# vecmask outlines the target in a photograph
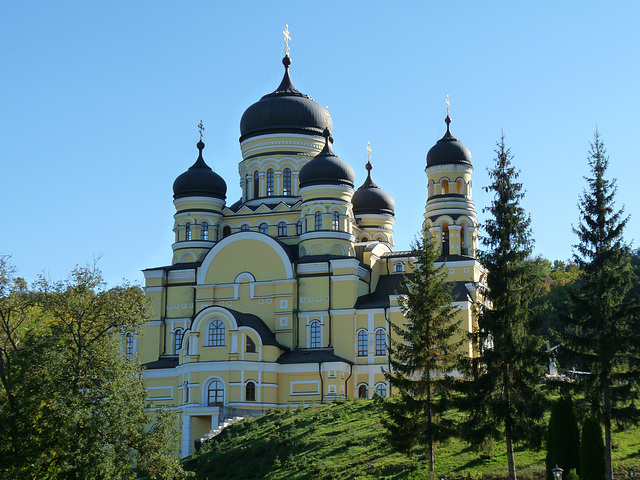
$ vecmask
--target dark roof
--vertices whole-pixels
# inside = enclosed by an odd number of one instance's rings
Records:
[[[471,301],[471,298],[465,284],[469,282],[457,281],[453,286],[451,293],[454,301]]]
[[[476,260],[476,258],[474,257],[463,255],[453,254],[449,254],[447,255],[440,255],[436,260],[436,262],[450,262],[461,261]]]
[[[353,188],[355,179],[355,174],[353,168],[339,157],[333,153],[331,146],[331,141],[329,129],[325,128],[324,132],[325,140],[325,145],[321,152],[301,168],[298,176],[300,188],[316,185],[346,185]]]
[[[325,127],[332,128],[332,123],[324,108],[307,95],[297,90],[294,86],[289,74],[290,57],[286,55],[283,59],[285,70],[282,81],[275,91],[262,97],[259,101],[250,106],[243,114],[240,123],[241,141],[254,136],[272,133],[300,133],[320,136]]]
[[[413,279],[413,274],[410,273],[406,274],[399,274],[381,275],[378,280],[375,291],[369,294],[359,297],[356,302],[355,308],[382,308],[390,306],[389,296],[398,294],[400,290],[400,285],[404,283],[408,277],[408,279]]]
[[[178,357],[165,357],[154,361],[143,364],[142,363],[142,367],[148,370],[155,369],[174,368],[178,366],[179,361]]]
[[[447,130],[445,134],[429,151],[427,155],[427,167],[437,165],[462,163],[472,165],[471,158],[471,151],[452,135],[450,131],[451,118],[447,115],[445,121],[447,125]]]
[[[365,166],[368,171],[367,178],[354,194],[352,198],[353,211],[355,215],[362,214],[379,214],[394,215],[395,205],[393,198],[374,183],[371,177],[372,166],[369,160]]]
[[[261,318],[255,315],[241,312],[224,307],[219,307],[228,311],[235,317],[238,326],[245,326],[253,328],[260,336],[263,344],[276,346],[284,350],[288,350],[289,348],[280,344],[277,340],[274,333],[271,331]]]
[[[353,365],[353,362],[338,356],[334,354],[333,348],[325,348],[323,349],[299,349],[283,353],[277,360],[277,363],[284,364],[324,363],[329,362],[342,362],[348,364]]]
[[[218,198],[224,200],[226,197],[227,186],[223,178],[212,170],[205,162],[202,155],[202,151],[205,145],[202,141],[198,141],[197,146],[199,151],[199,155],[196,161],[188,170],[177,177],[173,185],[174,197],[175,199],[192,196],[202,196]]]
[[[415,274],[411,273],[404,274],[380,275],[375,291],[369,294],[359,297],[354,308],[360,309],[375,308],[382,308],[390,306],[389,296],[399,294],[401,285],[407,280],[413,280]],[[469,282],[461,281],[453,282],[451,293],[454,301],[470,301],[471,299],[465,284]]]
[[[195,269],[201,266],[201,262],[188,262],[186,263],[178,263],[173,265],[156,267],[152,268],[148,268],[141,271],[165,270],[166,271],[172,270],[191,269]]]

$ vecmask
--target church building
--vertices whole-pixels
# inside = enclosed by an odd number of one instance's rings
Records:
[[[332,149],[333,126],[327,110],[294,87],[290,72],[291,60],[286,48],[283,77],[278,87],[247,108],[240,121],[240,160],[238,164],[242,197],[233,203],[227,201],[225,180],[211,169],[202,138],[197,144],[198,158],[173,184],[175,240],[169,265],[144,270],[146,295],[150,298],[153,318],[140,335],[125,336],[127,354],[140,357],[150,400],[158,407],[169,407],[181,413],[183,457],[194,451],[194,441],[207,435],[230,412],[268,409],[357,397],[387,396],[391,393],[381,370],[388,366],[387,347],[392,325],[406,322],[398,302],[397,288],[412,271],[411,251],[393,251],[394,199],[374,182],[375,170],[369,160],[366,165],[366,180],[357,188],[354,169]],[[451,134],[448,114],[446,134],[429,149],[426,160],[424,232],[441,245],[443,262],[451,283],[463,331],[474,329],[473,307],[475,286],[483,271],[476,258],[478,226],[472,196],[472,167],[470,151]]]

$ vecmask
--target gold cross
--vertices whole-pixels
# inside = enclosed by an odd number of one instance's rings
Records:
[[[449,95],[447,95],[446,98],[446,104],[447,112],[447,116],[449,116],[450,112],[450,108]]]
[[[368,160],[370,163],[372,148],[371,150],[370,143],[371,142],[368,142],[367,147],[367,152]]]
[[[288,24],[286,24],[285,29],[283,32],[284,36],[285,46],[285,55],[289,56],[290,51],[289,42],[291,39],[290,34],[289,36]]]
[[[328,108],[326,105],[324,115],[325,115],[326,125],[327,129],[329,126],[329,120],[330,116]]]
[[[198,125],[199,132],[200,136],[200,141],[202,141],[203,133],[203,132],[205,129],[203,125],[202,121],[202,119]]]

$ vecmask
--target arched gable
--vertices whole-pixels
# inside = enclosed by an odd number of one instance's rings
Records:
[[[292,279],[294,274],[291,260],[280,243],[268,236],[253,232],[240,232],[222,239],[210,250],[204,259],[199,271],[197,282],[199,285],[233,283],[239,274],[245,272],[251,273],[256,281],[268,281],[276,279]]]

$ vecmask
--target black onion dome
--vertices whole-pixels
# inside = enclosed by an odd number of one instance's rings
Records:
[[[436,165],[449,164],[464,163],[472,166],[471,157],[471,151],[452,135],[450,131],[451,118],[447,115],[445,121],[447,125],[447,130],[445,134],[429,151],[427,155],[427,167]]]
[[[302,167],[299,173],[299,180],[300,188],[315,185],[344,185],[354,188],[355,173],[351,166],[334,154],[330,145],[330,133],[328,128],[324,129],[325,145],[321,152],[310,161]]]
[[[264,96],[245,111],[240,121],[241,141],[254,136],[273,133],[296,133],[321,135],[325,127],[332,129],[332,123],[324,108],[307,95],[297,90],[294,86],[289,74],[290,57],[286,55],[282,61],[285,67],[284,77],[276,90]]]
[[[205,145],[202,141],[198,141],[197,146],[199,151],[199,155],[196,161],[188,170],[177,177],[173,184],[174,198],[175,199],[191,196],[202,196],[219,198],[225,200],[227,187],[223,178],[212,170],[205,162],[202,155],[202,151]]]
[[[368,161],[366,165],[368,172],[367,178],[363,184],[354,194],[352,198],[353,211],[355,215],[362,214],[379,214],[394,215],[395,205],[393,198],[374,183],[371,177],[372,164]]]

